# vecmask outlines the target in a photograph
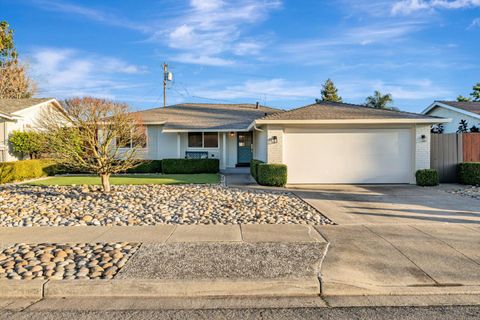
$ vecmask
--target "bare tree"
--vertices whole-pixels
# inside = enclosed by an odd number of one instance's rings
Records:
[[[140,118],[129,112],[128,105],[91,97],[69,99],[65,101],[65,112],[60,112],[53,110],[46,111],[42,116],[39,125],[46,133],[51,154],[58,162],[68,168],[99,174],[105,192],[110,192],[110,175],[116,173],[123,172],[130,168],[137,166],[140,162],[137,152],[139,148],[145,147],[146,137],[145,128]]]
[[[17,99],[28,98],[32,97],[35,93],[37,87],[33,80],[29,77],[27,73],[27,69],[26,65],[21,63],[17,60],[9,61],[4,63],[0,63],[0,98],[5,99]]]

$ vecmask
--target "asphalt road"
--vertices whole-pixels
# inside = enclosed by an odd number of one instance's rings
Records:
[[[390,320],[399,319],[405,320],[438,319],[450,319],[455,320],[480,318],[480,306],[450,306],[448,307],[374,307],[352,308],[308,308],[286,309],[230,309],[208,310],[146,310],[124,311],[39,311],[4,312],[0,315],[0,319],[40,319],[44,320],[57,319],[73,319],[77,320],[92,319],[170,319],[175,320],[186,319],[190,320],[199,319],[215,320],[220,319],[240,319],[244,320],[259,319],[273,319],[277,320],[296,319],[308,320],[319,319],[351,320],[356,319],[386,319]]]

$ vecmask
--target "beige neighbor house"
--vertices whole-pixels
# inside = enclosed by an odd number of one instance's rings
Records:
[[[435,101],[427,108],[422,113],[422,114],[452,119],[452,121],[443,125],[444,129],[444,133],[453,133],[457,132],[461,120],[466,120],[470,129],[473,125],[480,129],[480,102],[468,102],[446,101]]]
[[[448,119],[398,111],[375,109],[351,104],[323,102],[287,111],[249,104],[182,104],[136,112],[144,120],[147,127],[148,143],[141,153],[144,159],[185,158],[209,157],[219,159],[221,169],[248,166],[251,159],[257,159],[269,163],[279,163],[288,165],[288,184],[367,183],[415,183],[415,170],[430,168],[430,128],[432,124],[448,122]]]
[[[16,130],[20,130],[22,131],[35,129],[39,118],[43,111],[48,108],[62,108],[58,101],[52,98],[31,98],[29,99],[0,99],[0,162],[19,160],[20,155],[14,154],[9,145],[8,140],[11,133]]]

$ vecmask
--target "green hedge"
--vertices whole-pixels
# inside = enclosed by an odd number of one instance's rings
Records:
[[[282,164],[271,164],[259,163],[258,166],[258,177],[257,182],[261,185],[283,187],[287,182],[287,166]]]
[[[438,172],[434,169],[421,169],[423,170],[418,170],[415,175],[416,179],[416,182],[418,186],[435,186],[439,184],[439,179]]]
[[[137,166],[133,168],[127,170],[127,173],[161,173],[162,171],[162,160],[145,160]]]
[[[472,162],[470,163],[460,163],[458,166],[458,173],[459,179],[462,184],[473,185],[480,185],[480,162]]]
[[[164,174],[184,174],[207,173],[219,173],[219,159],[162,159],[162,170]]]
[[[49,175],[54,175],[56,172],[56,166],[53,160],[47,159],[39,159],[37,160],[24,160],[13,162],[6,162],[0,163],[0,184],[5,183],[21,181],[29,179],[33,179],[38,178]]]
[[[258,179],[258,165],[262,163],[264,163],[263,162],[259,160],[253,159],[250,164],[250,173],[252,177],[256,180]]]

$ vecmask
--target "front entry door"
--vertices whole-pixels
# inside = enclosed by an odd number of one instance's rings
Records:
[[[251,160],[252,160],[253,154],[252,152],[253,136],[252,132],[238,132],[237,137],[237,164],[241,166],[249,165]]]

